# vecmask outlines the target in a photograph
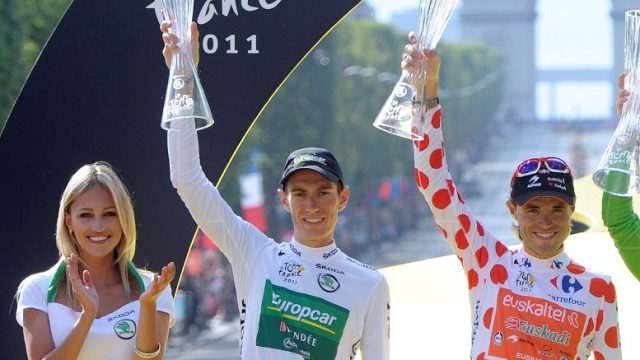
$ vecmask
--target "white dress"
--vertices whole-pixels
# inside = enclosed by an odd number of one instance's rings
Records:
[[[80,352],[76,360],[119,360],[132,358],[134,351],[140,308],[140,301],[136,300],[127,304],[112,312],[94,320]],[[18,302],[16,314],[17,322],[23,327],[23,310],[27,308],[33,308],[47,313],[53,340],[55,347],[59,347],[69,334],[80,317],[80,313],[73,310],[66,306],[46,299],[51,294],[50,285],[59,263],[47,271],[30,275],[20,285],[18,292]],[[157,300],[157,311],[169,314],[171,327],[175,324],[175,309],[170,287],[166,287]],[[147,273],[139,273],[146,288],[152,279]]]

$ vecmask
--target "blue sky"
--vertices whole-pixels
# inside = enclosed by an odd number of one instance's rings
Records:
[[[538,0],[536,5],[537,9],[536,44],[536,66],[540,69],[569,68],[589,68],[608,69],[613,65],[612,44],[612,29],[609,17],[610,6],[609,1],[597,0]],[[607,116],[611,111],[613,91],[610,83],[563,83],[556,88],[555,108],[551,109],[548,97],[551,90],[547,84],[538,84],[536,89],[538,97],[537,111],[539,116],[543,118],[551,115],[567,117],[596,117]],[[392,13],[413,8],[417,9],[420,0],[366,0],[370,5],[374,7],[378,21],[389,21]]]

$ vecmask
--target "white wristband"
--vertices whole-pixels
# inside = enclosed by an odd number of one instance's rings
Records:
[[[161,346],[159,342],[157,348],[154,352],[144,352],[140,350],[136,345],[135,348],[135,353],[138,357],[146,359],[149,359],[157,357],[160,353],[161,349]]]

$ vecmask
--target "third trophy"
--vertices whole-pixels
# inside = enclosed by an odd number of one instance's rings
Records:
[[[640,192],[639,160],[640,106],[640,10],[632,10],[625,13],[625,88],[631,95],[623,106],[619,123],[599,164],[593,175],[593,180],[601,189],[612,194],[622,196],[631,196]]]

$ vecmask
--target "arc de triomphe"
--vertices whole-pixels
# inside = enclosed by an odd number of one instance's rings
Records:
[[[534,47],[535,47],[534,30],[536,13],[535,8],[537,0],[464,0],[460,12],[460,20],[464,39],[481,41],[502,52],[505,60],[504,91],[509,95],[504,97],[504,101],[499,111],[499,116],[506,116],[527,121],[535,120],[535,84],[540,75],[536,73]],[[638,8],[638,1],[626,0],[611,0],[611,16],[613,23],[613,56],[614,62],[613,69],[607,71],[585,74],[590,77],[582,80],[599,80],[615,82],[618,74],[624,69],[624,15],[626,11]],[[565,79],[574,81],[578,79]]]

